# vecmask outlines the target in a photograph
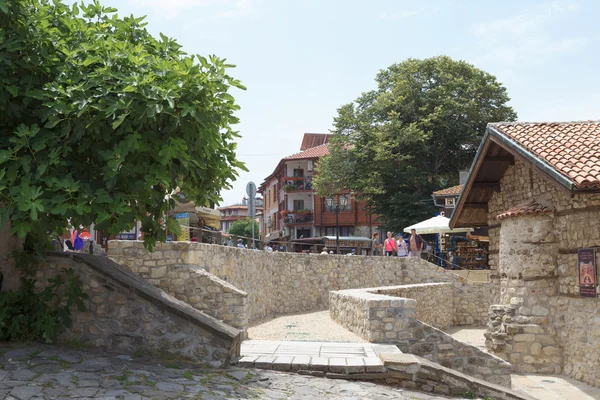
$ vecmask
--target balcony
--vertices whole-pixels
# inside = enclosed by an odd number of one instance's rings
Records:
[[[281,215],[282,215],[282,222],[284,226],[287,225],[311,224],[314,220],[314,214],[313,210],[296,210],[294,211],[283,211]]]
[[[308,176],[306,177],[286,177],[282,178],[283,190],[287,193],[301,191],[313,191],[312,176]]]

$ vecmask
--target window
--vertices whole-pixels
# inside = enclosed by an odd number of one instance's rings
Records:
[[[304,200],[293,200],[293,210],[303,210],[304,208]]]
[[[340,227],[340,236],[353,236],[354,232],[354,227]],[[336,236],[336,227],[326,227],[326,236]]]
[[[277,199],[276,197],[277,195],[277,185],[273,185],[272,187],[271,185],[272,195],[272,199],[273,203],[276,203]]]
[[[296,232],[296,237],[297,239],[302,238],[306,238],[311,237],[311,229],[304,228],[300,229],[299,227]]]
[[[293,176],[296,177],[304,177],[304,170],[302,169],[294,169],[293,172]]]
[[[323,208],[325,211],[326,212],[335,212],[335,207],[328,207],[327,203],[326,198],[323,198]],[[351,211],[352,207],[352,202],[348,195],[347,194],[348,199],[347,204],[344,209],[345,210],[340,210],[340,212],[344,212]]]
[[[448,208],[454,208],[455,206],[455,200],[457,200],[453,197],[448,197],[446,198],[445,199],[445,207]]]

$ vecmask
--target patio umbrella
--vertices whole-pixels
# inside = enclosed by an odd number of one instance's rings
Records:
[[[415,229],[417,234],[431,234],[454,233],[460,233],[469,232],[473,230],[472,228],[463,228],[449,229],[449,223],[450,219],[443,216],[439,215],[432,218],[426,220],[405,228],[403,232],[408,233],[413,229]]]

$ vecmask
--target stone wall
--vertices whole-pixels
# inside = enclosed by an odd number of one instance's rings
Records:
[[[109,241],[109,257],[118,263],[131,269],[146,267],[148,271],[165,270],[166,265],[193,264],[230,283],[248,294],[248,314],[250,323],[269,316],[327,309],[329,302],[329,292],[343,289],[373,287],[430,282],[450,282],[461,296],[455,299],[454,305],[456,309],[454,325],[485,325],[487,321],[487,310],[491,302],[489,283],[471,283],[459,276],[418,258],[347,256],[289,253],[269,253],[223,246],[186,242],[157,244],[153,253],[148,252],[139,241]]]
[[[1,291],[13,290],[20,286],[20,279],[14,271],[14,261],[11,255],[19,246],[20,242],[15,235],[10,234],[10,230],[11,226],[10,222],[6,222],[0,229],[0,271],[2,282],[0,286]]]
[[[245,330],[248,325],[248,313],[247,294],[225,281],[207,272],[203,269],[195,265],[175,264],[164,265],[152,268],[146,264],[150,262],[146,261],[128,266],[130,270],[145,279],[151,284],[162,289],[174,297],[187,303],[211,316],[239,329]]]
[[[231,358],[239,356],[241,337],[241,331],[228,326],[155,288],[136,275],[123,269],[107,258],[70,253],[55,253],[38,265],[36,288],[41,289],[48,284],[50,279],[61,273],[61,269],[73,269],[81,279],[83,292],[89,294],[89,299],[85,300],[86,311],[82,312],[73,307],[73,326],[61,336],[61,340],[77,340],[86,346],[102,348],[108,351],[127,353],[140,352],[165,357],[173,357],[205,363],[217,367],[227,366]]]
[[[475,347],[456,340],[449,335],[417,319],[418,301],[410,298],[402,298],[379,294],[380,292],[393,293],[401,293],[402,287],[396,288],[376,288],[335,291],[330,293],[330,314],[332,319],[371,342],[393,344],[399,347],[402,352],[414,354],[469,375],[494,383],[510,387],[510,364],[499,358],[484,352]],[[431,296],[446,295],[441,289],[447,285],[439,285],[419,285],[423,291],[429,292]]]
[[[432,283],[428,284],[421,284],[407,285],[377,288],[375,292],[382,295],[416,300],[417,304],[416,309],[416,318],[420,321],[442,330],[446,329],[453,326],[454,316],[454,309],[453,305],[454,299],[454,287],[449,283]]]
[[[495,193],[489,203],[490,245],[490,262],[494,301],[499,306],[491,308],[487,342],[491,350],[510,361],[518,372],[561,372],[595,386],[600,386],[600,371],[591,365],[600,358],[600,347],[594,345],[600,336],[600,300],[596,298],[583,298],[579,297],[577,254],[579,248],[600,246],[600,226],[598,219],[600,208],[600,194],[577,194],[573,195],[520,160],[516,160],[515,164],[507,170],[500,184],[500,191]],[[542,199],[554,207],[553,213],[516,217],[497,221],[496,215],[528,199]]]

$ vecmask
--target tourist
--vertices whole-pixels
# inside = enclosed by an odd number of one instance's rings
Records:
[[[420,257],[424,244],[424,242],[420,235],[416,234],[416,229],[411,229],[411,235],[409,238],[409,256],[412,257]]]
[[[406,257],[408,254],[408,247],[406,243],[406,242],[401,234],[396,235],[398,239],[397,243],[398,251],[398,256],[401,257]]]
[[[242,239],[238,239],[237,242],[237,247],[240,248],[246,248],[243,243]]]
[[[273,248],[268,244],[266,244],[265,248],[266,252],[273,252]]]
[[[327,247],[325,247],[321,250],[323,251],[319,254],[323,255],[327,255],[329,254],[328,251]]]
[[[377,232],[374,232],[372,238],[372,255],[377,256],[381,255],[381,251],[382,245],[379,239],[379,236]]]
[[[387,238],[384,243],[385,253],[386,256],[392,256],[396,255],[398,250],[396,242],[393,237],[392,232],[387,232]]]

